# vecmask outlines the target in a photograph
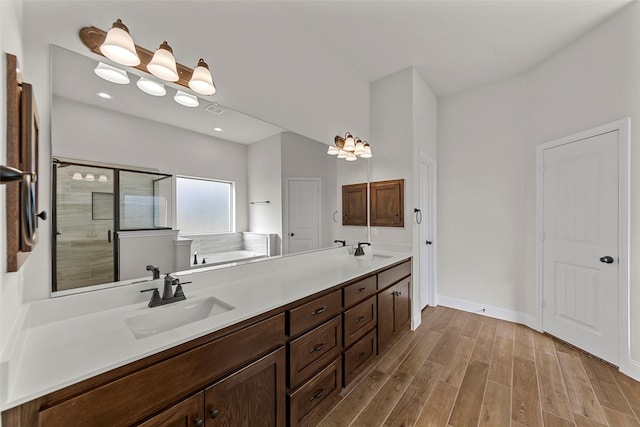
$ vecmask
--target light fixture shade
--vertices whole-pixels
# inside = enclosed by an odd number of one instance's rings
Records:
[[[172,82],[179,80],[179,76],[177,72],[176,63],[172,49],[165,40],[155,52],[150,63],[147,65],[147,69],[154,75],[164,80]]]
[[[357,156],[352,152],[349,152],[346,157],[345,160],[348,161],[355,161],[357,160]]]
[[[345,151],[341,149],[339,149],[339,153],[337,154],[337,158],[344,159],[348,156],[348,153]]]
[[[94,73],[101,78],[110,82],[118,84],[126,84],[130,83],[130,79],[125,71],[107,64],[99,62],[97,66],[94,70]]]
[[[153,80],[148,79],[144,77],[140,77],[136,84],[139,89],[148,94],[154,96],[163,96],[166,94],[166,90],[163,84],[160,83]]]
[[[372,152],[370,147],[368,143],[365,140],[364,147],[364,153],[359,156],[362,158],[371,158],[372,156]]]
[[[139,58],[132,38],[129,33],[128,29],[119,18],[113,25],[107,34],[105,40],[99,49],[104,56],[120,64],[128,66],[136,66],[140,64],[140,58]]]
[[[357,156],[361,156],[365,151],[363,142],[358,138],[357,137],[355,145],[354,154]]]
[[[178,90],[175,96],[174,95],[174,100],[178,103],[184,106],[193,108],[199,106],[199,102],[196,96],[190,94],[182,91]]]
[[[331,147],[330,145],[327,151],[327,154],[332,155],[338,155],[340,150],[335,146],[332,145]]]
[[[193,72],[191,79],[188,84],[191,89],[200,94],[205,95],[213,95],[216,91],[209,68],[206,62],[201,58],[200,58],[196,67]]]
[[[347,133],[345,137],[345,141],[344,145],[343,150],[349,152],[353,152],[355,149],[355,142],[353,136],[349,133]]]
[[[84,179],[86,181],[91,182],[95,181],[95,178],[93,174],[91,173],[87,173]]]
[[[105,183],[103,182],[108,182],[108,178],[107,176],[103,174],[104,175],[100,175],[98,179],[98,182]]]
[[[79,180],[77,181],[83,180],[83,177],[81,173],[79,172],[74,172],[73,176],[72,177],[73,180]]]

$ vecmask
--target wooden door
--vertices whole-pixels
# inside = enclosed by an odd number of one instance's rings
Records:
[[[182,401],[143,423],[137,427],[200,427],[204,426],[204,393],[201,392],[193,396]]]
[[[404,279],[394,286],[394,333],[398,333],[410,320],[411,307],[410,300],[410,278]]]
[[[392,286],[378,294],[378,352],[385,348],[392,338],[394,333],[394,296],[395,286]]]
[[[618,365],[619,333],[619,267],[618,252],[619,248],[618,159],[618,131],[613,131],[543,150],[543,326],[544,330],[593,354],[614,364]]]
[[[286,351],[281,348],[246,367],[228,376],[205,390],[205,418],[207,427],[215,426],[236,427],[265,427],[284,426],[286,421],[286,391],[285,387],[286,373]]]
[[[291,178],[287,180],[287,230],[288,234],[287,239],[287,253],[292,253],[312,250],[320,248],[320,238],[321,234],[320,225],[320,182],[319,178]]]
[[[367,226],[367,183],[343,185],[342,188],[342,225]]]
[[[370,195],[370,226],[404,227],[404,179],[398,180],[372,182],[370,185],[371,194]]]

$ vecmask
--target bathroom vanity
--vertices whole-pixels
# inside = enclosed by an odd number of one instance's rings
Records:
[[[313,425],[329,409],[338,393],[361,375],[397,332],[410,325],[411,257],[407,254],[388,252],[369,253],[361,257],[350,256],[348,247],[313,253],[248,264],[244,266],[185,274],[180,279],[194,282],[183,286],[188,299],[169,307],[147,308],[144,294],[133,306],[119,307],[115,300],[126,299],[114,289],[105,290],[109,295],[100,299],[115,302],[99,313],[92,313],[89,306],[70,318],[51,318],[47,324],[40,324],[47,313],[60,317],[51,307],[34,307],[25,317],[23,330],[15,340],[14,360],[3,361],[3,368],[11,372],[1,386],[9,392],[3,399],[3,426],[65,426],[72,425],[113,426],[137,425],[148,426],[255,426]],[[219,313],[184,325],[157,326],[158,330],[134,330],[131,319],[147,319],[154,310],[166,310],[166,315],[175,317],[189,304],[196,308],[204,304],[222,304]],[[46,343],[29,342],[40,327],[62,335]],[[83,298],[76,295],[40,303],[74,304],[64,298]],[[72,359],[77,352],[85,352],[74,370]],[[126,286],[128,294],[133,296],[140,291],[134,286]],[[91,338],[74,340],[68,337],[84,335]],[[37,357],[30,353],[38,347],[42,353]],[[98,329],[90,332],[95,321]],[[38,378],[39,371],[47,378]],[[90,307],[95,301],[85,301]]]

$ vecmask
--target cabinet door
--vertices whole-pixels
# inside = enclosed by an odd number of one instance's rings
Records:
[[[205,412],[206,426],[253,427],[263,427],[284,426],[286,421],[286,391],[285,386],[286,364],[286,351],[282,348],[235,372],[205,390]]]
[[[367,184],[365,183],[342,186],[342,197],[343,225],[352,225],[367,226]]]
[[[390,341],[394,332],[394,297],[395,285],[389,288],[384,290],[378,294],[378,354]]]
[[[370,219],[371,226],[404,227],[404,179],[396,180],[374,182],[371,183]]]
[[[410,288],[410,278],[405,278],[394,286],[394,333],[398,333],[410,320],[411,307],[409,290]]]
[[[200,427],[204,426],[204,394],[201,392],[180,402],[141,424],[137,427]]]

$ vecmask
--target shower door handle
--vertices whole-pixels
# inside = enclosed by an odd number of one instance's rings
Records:
[[[108,230],[108,243],[111,243],[112,242],[111,231],[112,230]]]

